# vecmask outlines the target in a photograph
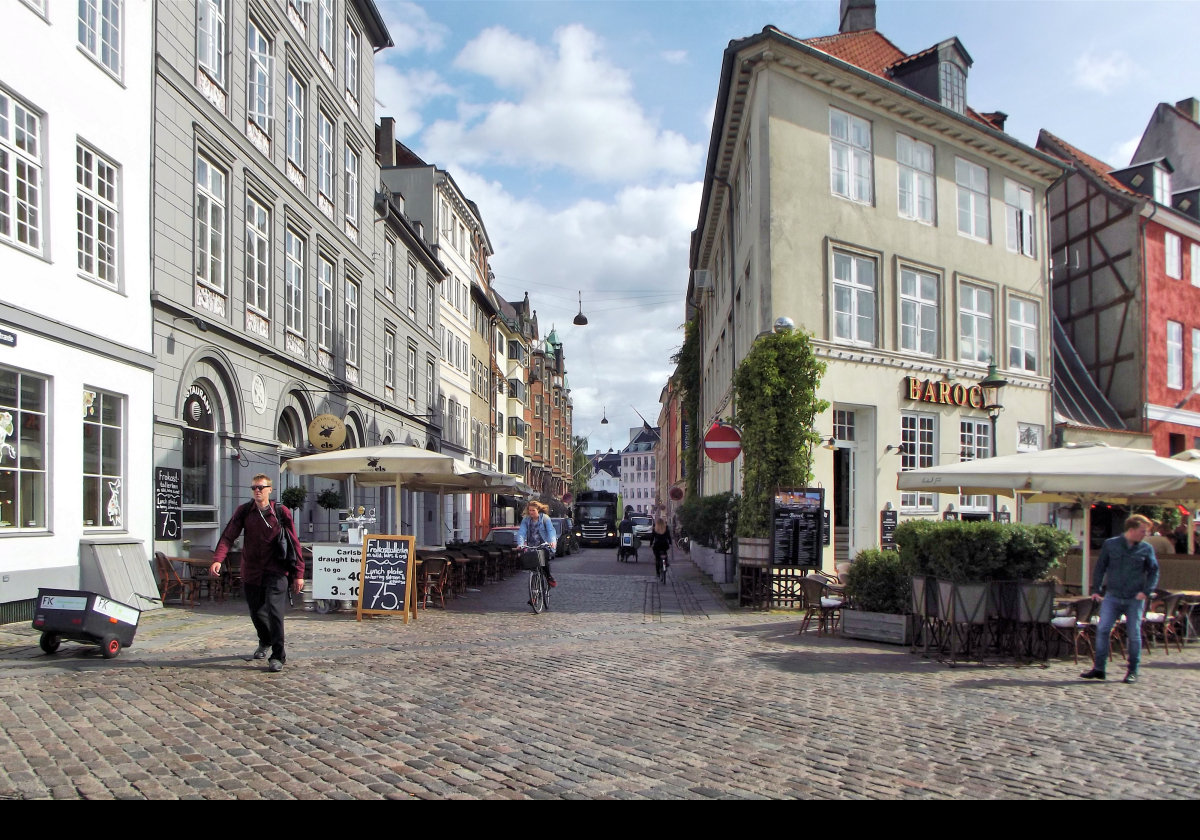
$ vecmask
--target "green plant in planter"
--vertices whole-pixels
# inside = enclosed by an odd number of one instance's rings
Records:
[[[845,590],[855,610],[903,615],[910,611],[911,597],[910,583],[915,567],[898,552],[888,550],[868,549],[858,554],[846,574]]]
[[[697,543],[725,553],[730,550],[730,537],[736,531],[738,508],[738,497],[732,493],[727,492],[699,498],[690,497],[677,511],[681,526],[681,531]]]
[[[297,510],[306,502],[308,491],[304,486],[291,486],[284,489],[281,493],[279,498],[281,503],[290,509]]]
[[[806,487],[812,480],[812,450],[821,437],[813,428],[816,416],[829,408],[829,402],[817,398],[818,385],[827,367],[813,352],[809,334],[796,330],[783,330],[758,337],[734,374],[735,420],[741,431],[743,458],[743,486],[737,534],[746,537],[765,537],[769,536],[771,503],[776,489],[783,487]]]
[[[1075,541],[1071,535],[1050,526],[983,522],[931,522],[911,520],[900,524],[895,531],[895,539],[901,555],[913,567],[913,574],[960,582],[994,580],[1041,579],[1058,564]]]
[[[338,490],[331,488],[327,488],[319,493],[316,500],[318,505],[328,511],[338,510],[344,507],[344,499],[342,495]],[[327,528],[329,524],[329,519],[327,515]]]

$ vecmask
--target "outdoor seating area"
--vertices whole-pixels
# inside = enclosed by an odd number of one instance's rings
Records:
[[[433,603],[442,608],[446,608],[446,599],[462,598],[472,589],[478,589],[485,585],[499,582],[517,571],[519,550],[514,546],[506,546],[484,541],[448,543],[445,547],[417,550],[415,584],[418,595],[418,608],[427,608]]]
[[[914,617],[916,624],[912,651],[946,662],[1004,660],[1026,662],[1070,655],[1076,663],[1090,661],[1094,655],[1100,605],[1089,597],[1069,596],[1057,592],[1053,581],[992,581],[961,584],[930,579],[914,583]],[[1197,641],[1190,616],[1200,604],[1200,592],[1174,593],[1162,590],[1156,592],[1142,621],[1143,653],[1169,655],[1172,645],[1180,653],[1186,640]],[[1123,616],[1112,629],[1111,646],[1113,657],[1124,658],[1128,628]]]
[[[223,601],[226,597],[238,595],[241,588],[240,565],[240,552],[230,552],[223,564],[221,576],[211,575],[210,568],[213,561],[212,549],[192,549],[188,557],[172,557],[160,551],[155,552],[155,573],[159,586],[159,594],[164,604],[174,600],[181,606],[196,606],[200,600]]]

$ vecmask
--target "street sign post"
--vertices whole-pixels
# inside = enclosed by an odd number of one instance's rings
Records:
[[[712,426],[704,436],[704,446],[705,452],[710,459],[718,463],[732,463],[741,453],[741,443],[740,434],[734,426],[717,423]]]

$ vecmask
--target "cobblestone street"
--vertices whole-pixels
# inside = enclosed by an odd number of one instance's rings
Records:
[[[29,623],[0,626],[0,798],[715,798],[995,798],[1196,798],[1200,793],[1198,743],[1200,660],[1195,647],[1167,656],[1158,647],[1146,656],[1140,685],[1082,683],[1070,658],[1032,667],[1001,664],[947,666],[892,647],[798,633],[797,616],[732,612],[684,557],[663,589],[653,579],[653,562],[617,565],[610,551],[596,549],[556,562],[551,611],[539,616],[528,611],[523,573],[421,614],[416,622],[294,610],[288,620],[288,666],[277,675],[249,658],[255,639],[242,600],[146,614],[133,646],[114,660],[103,660],[97,648],[65,643],[56,656],[43,656]]]

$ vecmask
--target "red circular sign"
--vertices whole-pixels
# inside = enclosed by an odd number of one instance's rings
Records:
[[[563,495],[562,500],[564,504],[568,505],[572,504],[573,498],[573,493],[568,492]]]
[[[729,463],[735,460],[741,453],[741,442],[740,435],[737,429],[731,425],[714,424],[705,435],[704,440],[705,452],[710,459],[718,463]]]
[[[683,489],[679,487],[672,487],[669,491],[669,498],[674,501],[681,501],[684,497],[685,494]]]

